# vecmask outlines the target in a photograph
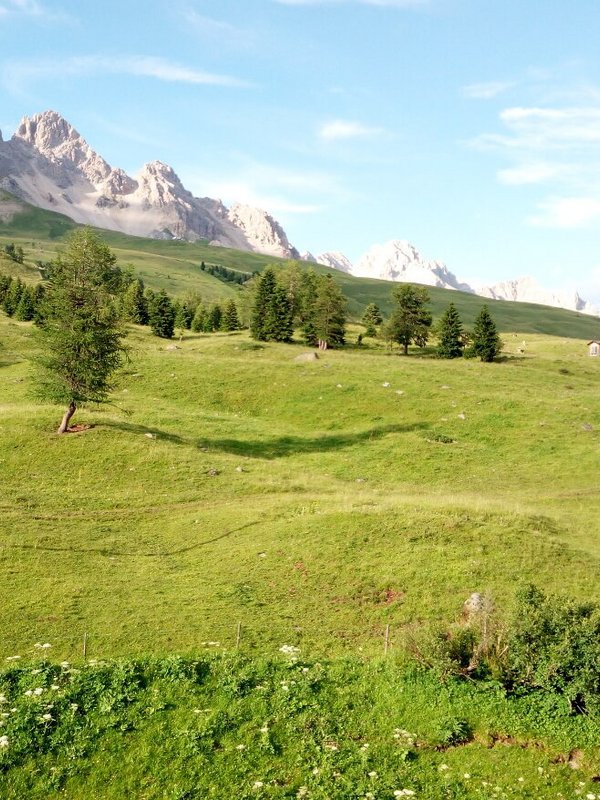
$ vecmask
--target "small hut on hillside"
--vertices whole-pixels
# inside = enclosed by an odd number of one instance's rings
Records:
[[[600,340],[593,340],[589,342],[588,341],[589,353],[590,356],[596,356],[596,357],[600,356]]]

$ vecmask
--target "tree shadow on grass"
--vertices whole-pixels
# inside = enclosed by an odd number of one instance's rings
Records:
[[[284,458],[293,455],[333,451],[382,438],[390,434],[401,434],[430,428],[427,423],[394,424],[375,427],[364,431],[348,433],[330,434],[308,437],[292,435],[255,440],[224,438],[189,438],[153,427],[124,422],[105,422],[102,427],[115,429],[126,433],[149,436],[178,445],[213,451],[217,450],[238,456],[268,459]]]

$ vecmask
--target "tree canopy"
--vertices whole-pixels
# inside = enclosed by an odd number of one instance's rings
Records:
[[[42,352],[39,358],[38,390],[42,398],[68,406],[58,431],[64,433],[78,405],[90,402],[105,403],[113,386],[111,380],[116,370],[122,365],[126,352],[123,340],[125,334],[113,302],[118,272],[115,256],[90,228],[73,231],[64,251],[53,263],[43,302],[43,319],[38,330]]]
[[[428,340],[430,328],[432,324],[432,314],[425,306],[431,301],[429,295],[425,287],[409,284],[401,284],[393,290],[393,295],[395,306],[386,327],[386,337],[389,341],[397,343],[403,347],[404,354],[408,354],[408,346],[413,343],[420,347],[424,347]]]

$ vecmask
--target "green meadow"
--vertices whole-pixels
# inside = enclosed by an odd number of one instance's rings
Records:
[[[0,796],[8,798],[382,798],[545,798],[600,797],[593,780],[600,772],[600,733],[597,718],[573,714],[559,696],[508,697],[498,684],[439,679],[411,662],[408,644],[421,629],[459,621],[464,601],[475,591],[489,596],[502,616],[511,614],[516,588],[527,583],[582,601],[596,600],[600,569],[598,462],[600,439],[599,360],[588,357],[585,339],[597,335],[598,321],[568,312],[507,304],[490,304],[506,345],[499,363],[436,360],[431,351],[390,352],[374,340],[299,362],[303,344],[258,344],[244,332],[157,339],[145,328],[130,328],[130,361],[120,375],[109,406],[78,410],[79,433],[55,435],[63,410],[33,399],[35,328],[0,315],[0,563],[3,612],[0,618],[0,703],[7,709],[0,730]],[[196,268],[208,245],[142,240],[106,233],[122,264],[133,262],[149,285],[221,298],[235,290]],[[34,258],[48,259],[61,240],[40,229],[18,238],[14,221],[1,240],[22,243],[27,255],[19,274],[35,279]],[[384,294],[391,285],[341,277],[354,309]],[[477,312],[482,299],[432,290],[436,314],[450,298]],[[261,268],[266,258],[237,253],[239,269]],[[218,263],[234,266],[220,248]],[[353,325],[349,342],[363,329]]]

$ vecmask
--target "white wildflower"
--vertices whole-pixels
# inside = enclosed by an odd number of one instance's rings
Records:
[[[592,793],[587,793],[586,796],[586,800],[596,800],[596,794]]]
[[[78,710],[79,706],[75,703],[71,703],[70,706],[71,710],[74,712]]]
[[[21,659],[21,657],[20,655],[16,655],[14,656],[6,657],[5,661],[13,661]]]
[[[0,703],[6,703],[7,701],[6,695],[0,694]]]
[[[52,690],[56,691],[60,689],[60,686],[56,684],[52,684],[51,687]]]
[[[301,652],[299,648],[292,645],[286,645],[282,645],[278,650],[285,655],[291,656],[295,656]]]
[[[444,763],[439,766],[439,770],[441,771],[445,771],[449,769],[448,765]]]
[[[469,773],[464,773],[463,777],[468,780],[469,779],[471,778],[471,774]]]
[[[375,771],[370,771],[368,774],[369,777],[372,778],[377,778],[378,776],[377,772]]]
[[[53,719],[51,714],[50,713],[46,713],[42,715],[41,720],[45,722],[51,721]]]
[[[0,736],[0,748],[7,748],[9,745],[9,741],[8,736],[4,735]]]
[[[261,781],[257,781],[259,780],[255,781],[253,785],[253,789],[259,789],[263,787],[264,785],[265,784]]]
[[[24,694],[26,695],[24,696],[32,696],[33,694],[33,690],[29,689],[30,690],[26,690]]]
[[[260,732],[264,734],[267,734],[269,729],[267,724],[266,723],[260,728]]]
[[[236,747],[237,750],[241,751],[245,749],[246,749],[246,745],[242,744],[238,744]]]
[[[44,690],[42,687],[38,687],[34,689],[33,694],[36,696],[40,696],[42,693],[43,695]]]

